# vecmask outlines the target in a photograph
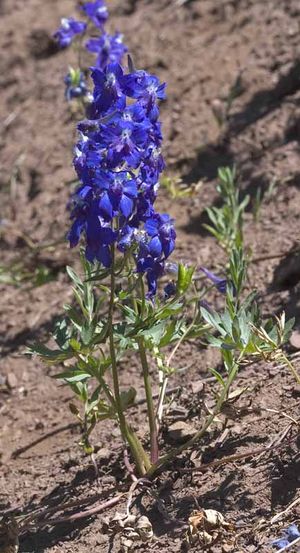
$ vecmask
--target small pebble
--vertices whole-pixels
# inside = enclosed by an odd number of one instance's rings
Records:
[[[196,432],[194,427],[183,421],[177,421],[170,425],[168,429],[168,435],[171,440],[175,442],[182,443],[186,441],[193,436]]]
[[[8,388],[12,389],[17,387],[18,383],[17,377],[16,377],[14,373],[9,373],[7,376],[6,381]]]

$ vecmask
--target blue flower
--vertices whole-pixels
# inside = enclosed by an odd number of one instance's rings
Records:
[[[129,97],[139,99],[147,109],[148,114],[150,114],[153,119],[157,119],[158,113],[156,104],[157,100],[161,100],[165,99],[165,92],[166,84],[159,81],[158,77],[150,74],[142,70],[138,70],[123,77],[122,82],[124,93]]]
[[[225,294],[226,292],[227,284],[227,280],[228,279],[219,277],[212,272],[211,272],[207,269],[203,267],[200,267],[200,270],[204,272],[207,277],[211,280],[216,287],[220,293]]]
[[[86,241],[86,250],[85,254],[87,259],[91,262],[96,260],[102,263],[105,267],[109,267],[111,262],[110,247],[116,239],[117,234],[112,228],[111,224],[103,219],[100,214],[99,207],[99,201],[93,195],[92,187],[81,187],[77,192],[74,201],[74,206],[71,217],[75,220],[68,234],[71,248],[78,244],[81,234],[85,233]]]
[[[103,115],[112,107],[121,107],[115,105],[118,100],[123,100],[123,105],[125,100],[121,89],[120,82],[123,75],[123,71],[120,65],[116,63],[110,63],[102,70],[95,68],[92,72],[91,76],[94,83],[94,101],[92,105],[93,118],[101,117]]]
[[[294,541],[296,539],[300,538],[300,532],[298,528],[294,523],[287,528],[285,532],[290,542]]]
[[[280,538],[282,539],[275,540],[272,542],[272,546],[277,548],[280,549],[284,548],[288,546],[290,542],[286,539],[284,538]]]
[[[125,252],[135,244],[135,235],[137,230],[136,228],[129,225],[125,225],[122,229],[120,233],[120,236],[118,242],[118,248],[121,252]]]
[[[137,264],[137,272],[146,274],[146,276],[148,287],[148,292],[147,297],[152,298],[156,294],[157,290],[157,282],[160,277],[164,274],[164,264],[162,260],[158,259],[153,259],[153,257],[149,255],[149,256],[142,258],[138,259]]]
[[[112,122],[112,124],[107,125],[103,125],[101,130],[102,134],[102,144],[107,147],[107,159],[108,163],[111,167],[115,167],[125,162],[129,162],[132,167],[137,167],[141,161],[141,157],[144,145],[146,144],[148,136],[146,125],[136,124],[129,120],[120,119],[117,123]]]
[[[117,173],[108,175],[106,183],[102,183],[102,187],[104,190],[99,200],[99,210],[102,216],[109,220],[118,215],[123,216],[127,219],[132,214],[134,207],[134,201],[137,196],[137,185],[133,178],[128,178],[128,174],[124,172]]]
[[[169,215],[165,214],[161,215],[157,213],[145,221],[145,229],[148,234],[151,238],[148,247],[150,254],[154,257],[158,257],[162,255],[166,258],[171,254],[175,247],[176,233],[174,227],[173,221]]]
[[[295,524],[291,524],[283,533],[283,537],[272,542],[272,546],[276,547],[278,549],[282,549],[290,545],[291,544],[296,540],[300,538],[300,533],[298,528]]]
[[[144,225],[144,231],[135,234],[135,238],[138,242],[138,251],[136,257],[137,272],[146,274],[148,286],[148,298],[154,296],[157,290],[157,279],[164,274],[165,266],[165,260],[173,250],[175,246],[175,241],[176,235],[172,220],[167,214],[161,215],[154,212],[146,221]]]
[[[103,70],[109,63],[120,63],[124,55],[128,51],[127,47],[123,43],[123,34],[117,33],[114,35],[110,35],[104,32],[101,37],[97,38],[91,38],[86,44],[87,50],[93,53],[97,54],[96,65],[99,68]]]
[[[73,40],[76,35],[81,34],[85,32],[87,26],[85,22],[77,21],[72,18],[63,18],[61,21],[61,25],[54,35],[55,40],[56,40],[61,48],[66,48],[71,44]]]
[[[96,27],[102,28],[106,21],[108,17],[108,12],[107,8],[102,0],[96,0],[93,2],[85,2],[82,7],[82,9],[88,17],[89,17]]]
[[[165,269],[166,273],[173,274],[178,274],[178,264],[173,262],[167,262],[165,265]]]

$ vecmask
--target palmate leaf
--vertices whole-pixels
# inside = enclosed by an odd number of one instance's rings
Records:
[[[109,327],[108,322],[103,323],[99,323],[96,327],[94,335],[92,339],[91,344],[95,345],[97,344],[104,343],[106,340],[108,333],[108,329]]]
[[[116,304],[123,313],[129,323],[134,323],[138,317],[137,316],[136,312],[132,308],[127,305],[121,303]]]
[[[224,329],[221,324],[222,322],[221,317],[214,311],[209,311],[203,307],[200,308],[201,314],[206,322],[208,323],[214,328],[220,332],[222,336],[226,336],[226,332]]]
[[[82,328],[81,331],[81,338],[83,342],[84,345],[87,346],[92,342],[95,335],[95,327],[96,327],[95,323],[92,323],[90,324],[86,322]]]
[[[52,350],[45,346],[41,344],[33,344],[27,349],[26,354],[35,354],[39,356],[46,364],[52,365],[59,364],[68,359],[70,359],[74,356],[74,352],[70,349],[66,351],[60,350]]]
[[[72,267],[68,266],[66,268],[67,273],[70,278],[74,283],[77,288],[83,293],[84,289],[84,285],[81,279],[77,273],[76,273]]]
[[[57,321],[54,327],[54,329],[53,336],[57,344],[61,349],[66,350],[69,348],[69,341],[72,335],[72,329],[71,329],[67,319],[65,318],[61,318],[61,319]]]
[[[163,336],[161,338],[159,344],[158,343],[160,349],[166,346],[175,340],[179,339],[181,334],[180,335],[180,330],[181,324],[174,320],[170,324],[165,327]]]
[[[137,334],[137,336],[143,336],[147,345],[151,347],[151,345],[159,345],[160,342],[165,332],[166,325],[165,321],[160,321],[160,322],[152,326],[151,328],[140,331]]]
[[[107,357],[99,359],[92,356],[93,355],[88,355],[87,359],[80,359],[78,360],[74,369],[78,369],[92,377],[95,377],[96,379],[103,378],[104,374],[111,364],[111,358]]]
[[[182,303],[180,302],[173,302],[171,303],[166,305],[166,306],[159,310],[159,312],[157,315],[157,320],[165,319],[170,317],[171,316],[181,312],[182,308]]]

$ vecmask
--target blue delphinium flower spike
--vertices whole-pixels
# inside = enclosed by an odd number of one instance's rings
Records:
[[[225,294],[226,292],[227,282],[226,278],[223,278],[219,277],[212,272],[211,272],[207,269],[203,267],[200,267],[200,270],[204,272],[207,277],[211,280],[216,287],[220,293]]]
[[[61,21],[61,25],[54,35],[55,39],[61,48],[65,48],[69,46],[72,42],[75,36],[81,34],[85,32],[87,26],[85,22],[78,21],[72,18],[63,18]]]
[[[71,213],[72,225],[68,236],[71,247],[76,246],[83,235],[85,241],[87,259],[92,262],[96,260],[109,268],[111,261],[111,249],[114,244],[122,254],[131,249],[136,265],[136,272],[145,275],[148,285],[148,297],[152,298],[156,294],[158,278],[164,274],[166,261],[174,249],[176,237],[173,221],[167,214],[160,214],[155,211],[154,204],[156,199],[160,174],[165,166],[161,152],[162,136],[159,118],[158,100],[165,97],[165,84],[161,84],[157,77],[144,71],[136,71],[126,74],[119,63],[111,63],[111,54],[107,65],[102,57],[97,67],[93,68],[91,76],[94,84],[93,96],[88,108],[88,118],[78,124],[79,140],[75,149],[74,166],[81,184],[73,196],[71,203]],[[96,51],[100,43],[89,42],[89,48]],[[117,57],[125,52],[123,48],[115,52]],[[92,10],[91,3],[83,5]]]

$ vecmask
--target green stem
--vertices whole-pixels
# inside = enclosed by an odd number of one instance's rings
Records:
[[[295,368],[288,358],[285,354],[282,354],[282,359],[283,363],[285,363],[288,367],[292,373],[298,384],[300,384],[300,377]]]
[[[123,439],[128,442],[131,452],[133,456],[138,470],[141,475],[144,475],[151,465],[150,461],[135,433],[127,423],[124,415],[121,398],[120,391],[116,355],[114,341],[113,317],[115,292],[115,276],[114,272],[115,258],[115,250],[113,245],[111,251],[112,258],[111,273],[111,283],[110,298],[108,322],[108,327],[110,352],[115,402],[117,412],[119,421],[120,429]]]
[[[195,305],[195,309],[194,316],[192,321],[176,344],[168,358],[166,363],[166,367],[169,368],[172,360],[174,356],[185,339],[186,337],[192,329],[197,319],[198,309],[197,305]],[[168,380],[168,375],[163,371],[163,377],[160,389],[160,393],[159,398],[157,410],[157,416],[159,424],[161,423],[163,412],[163,407],[164,399],[166,392]],[[214,285],[210,286],[213,287]]]
[[[159,453],[158,446],[158,436],[154,406],[152,392],[151,379],[149,371],[149,367],[143,338],[138,338],[138,344],[142,367],[147,406],[148,417],[150,433],[151,455],[151,462],[155,464],[158,460]]]
[[[151,453],[150,457],[152,463],[156,463],[159,455],[158,444],[158,433],[157,429],[154,405],[153,401],[151,381],[148,362],[143,338],[138,338],[137,340],[139,351],[142,367],[144,381],[144,385],[146,397],[148,419],[149,423]],[[141,291],[141,307],[140,314],[143,318],[145,311],[145,289],[142,275],[139,280]],[[132,288],[132,302],[134,310],[137,315],[139,314],[139,310],[137,301],[133,293],[133,287],[132,278],[129,274],[129,282]]]
[[[153,465],[147,473],[147,476],[153,476],[156,471],[160,468],[167,463],[171,461],[188,448],[192,447],[198,440],[202,438],[204,434],[209,427],[214,421],[216,417],[220,412],[223,404],[226,399],[231,385],[237,373],[238,369],[238,364],[236,363],[233,367],[228,377],[225,385],[216,405],[214,410],[205,420],[200,430],[191,438],[181,446],[173,450],[158,460],[158,462]]]

